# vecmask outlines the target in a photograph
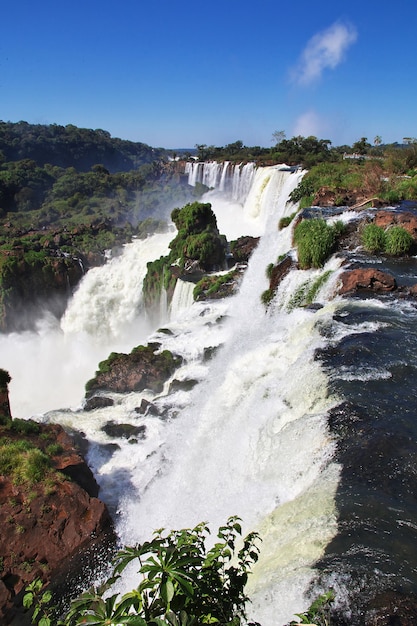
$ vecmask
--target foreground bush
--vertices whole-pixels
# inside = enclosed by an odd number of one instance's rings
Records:
[[[98,626],[128,624],[139,626],[188,626],[211,623],[239,626],[247,621],[245,607],[248,600],[244,590],[252,564],[258,560],[258,534],[251,533],[243,539],[243,545],[238,552],[236,544],[241,535],[241,527],[237,517],[232,517],[218,531],[218,541],[210,550],[206,550],[205,542],[209,533],[208,527],[203,522],[194,528],[166,533],[162,530],[156,531],[154,539],[134,547],[127,547],[118,553],[112,577],[98,589],[93,589],[83,594],[74,602],[64,619],[53,621],[53,609],[49,608],[50,592],[41,593],[42,583],[37,580],[27,588],[23,604],[27,608],[35,607],[31,622],[43,626],[74,626],[85,623],[94,624]],[[107,593],[126,567],[133,561],[137,562],[139,583],[136,589],[122,596]]]

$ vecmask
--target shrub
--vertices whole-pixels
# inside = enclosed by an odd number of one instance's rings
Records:
[[[67,615],[59,624],[68,626],[87,622],[98,625],[113,624],[135,624],[142,626],[169,625],[173,626],[214,623],[238,626],[246,620],[245,606],[248,600],[244,590],[252,564],[258,560],[258,534],[251,533],[243,539],[243,546],[238,552],[235,546],[241,534],[241,527],[237,517],[232,517],[218,531],[218,540],[210,550],[206,550],[205,541],[210,531],[204,522],[193,528],[166,533],[162,530],[156,531],[153,540],[131,547],[126,547],[118,553],[112,578],[98,589],[93,589],[83,594],[73,602]],[[27,587],[23,602],[26,609],[35,606],[35,623],[51,626],[50,594],[42,594],[42,582],[35,581]],[[132,561],[138,562],[139,583],[136,589],[120,598],[118,594],[102,596]]]
[[[376,253],[384,250],[386,237],[384,230],[380,227],[373,223],[366,225],[363,230],[361,236],[362,244],[367,251],[372,253]]]
[[[394,255],[398,255],[407,253],[413,243],[413,239],[410,233],[401,226],[394,226],[385,231],[385,251],[389,254]]]
[[[269,263],[266,269],[266,277],[269,279],[271,279],[273,271],[275,266],[274,263]]]
[[[296,214],[296,212],[295,212],[290,215],[291,216],[283,217],[279,220],[278,227],[278,229],[281,230],[286,227],[291,223],[294,218]]]
[[[25,435],[34,434],[38,434],[40,430],[40,425],[32,420],[27,420],[16,418],[12,420],[10,427],[12,431]]]
[[[63,451],[63,446],[58,443],[53,443],[49,445],[48,445],[46,449],[46,453],[50,456],[56,456],[62,453]]]
[[[324,219],[318,218],[302,220],[296,227],[294,233],[294,240],[298,248],[298,256],[299,264],[302,269],[307,269],[312,267],[317,268],[322,267],[332,250],[335,240],[335,229],[327,224]]]
[[[261,295],[261,302],[266,306],[270,305],[269,304],[272,300],[274,296],[274,292],[275,293],[273,289],[266,289]]]

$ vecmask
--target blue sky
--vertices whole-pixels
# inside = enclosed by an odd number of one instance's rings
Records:
[[[417,47],[416,42],[417,4],[410,0],[349,0],[281,2],[274,0],[211,0],[207,2],[160,0],[119,0],[29,1],[15,0],[3,6],[0,45],[0,120],[16,122],[71,124],[108,130],[113,136],[167,148],[192,147],[197,144],[224,145],[241,139],[246,145],[272,146],[272,132],[283,129],[288,137],[313,135],[331,140],[333,145],[350,144],[364,136],[371,141],[379,134],[386,143],[417,136]]]

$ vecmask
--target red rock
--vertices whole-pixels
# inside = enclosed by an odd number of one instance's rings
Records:
[[[52,442],[61,446],[51,458],[51,465],[56,472],[39,482],[14,484],[10,476],[0,476],[0,555],[3,567],[0,576],[0,624],[9,624],[13,619],[17,609],[12,602],[21,603],[19,595],[31,580],[40,577],[47,584],[65,574],[69,581],[80,574],[80,556],[95,547],[107,550],[115,538],[112,520],[104,503],[97,498],[98,486],[89,467],[75,449],[69,436],[59,425],[39,425],[40,431],[29,435],[18,434],[7,426],[0,426],[1,436],[11,440],[27,439],[30,443],[46,453]]]
[[[341,286],[338,291],[339,295],[349,294],[366,291],[372,291],[380,293],[394,291],[397,287],[396,281],[391,274],[371,268],[357,268],[359,269],[348,270],[343,273],[341,277]]]
[[[411,234],[413,238],[417,240],[417,217],[414,213],[406,211],[402,212],[399,212],[387,210],[376,211],[374,223],[384,229],[390,226],[396,225],[401,226]]]

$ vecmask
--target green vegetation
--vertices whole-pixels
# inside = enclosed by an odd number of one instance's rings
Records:
[[[275,294],[275,291],[270,288],[266,290],[261,294],[261,302],[266,306],[268,306],[272,300]]]
[[[167,290],[168,302],[172,298],[177,276],[182,273],[188,264],[196,264],[196,271],[214,271],[220,269],[224,266],[226,255],[226,242],[225,237],[220,235],[217,226],[217,221],[209,203],[194,202],[186,205],[181,209],[177,208],[172,211],[171,218],[178,230],[177,235],[169,244],[170,254],[148,264],[148,270],[144,280],[143,287],[144,297],[147,308],[158,307],[162,288]],[[174,265],[175,271],[171,270]]]
[[[385,230],[381,227],[373,223],[365,225],[361,236],[362,244],[367,251],[371,253],[385,252],[387,254],[395,256],[396,255],[406,254],[410,249],[414,241],[410,233],[404,228],[400,226],[392,226]]]
[[[156,149],[142,143],[127,141],[111,137],[110,133],[101,129],[94,130],[77,127],[71,124],[64,126],[55,124],[47,125],[33,125],[23,121],[16,123],[0,121],[0,155],[7,161],[17,161],[23,159],[31,159],[41,166],[47,163],[52,163],[64,168],[75,167],[82,171],[87,171],[97,163],[103,164],[104,167],[113,172],[132,170],[144,164],[167,158],[167,152],[162,149]]]
[[[0,475],[9,476],[15,484],[25,484],[32,485],[42,481],[47,473],[52,471],[50,457],[36,447],[29,441],[24,439],[16,441],[11,441],[3,437],[0,441]]]
[[[397,255],[406,254],[410,249],[413,243],[413,239],[410,233],[401,226],[393,226],[387,229],[385,233],[385,253],[392,255]]]
[[[385,232],[383,228],[373,223],[365,225],[362,232],[361,237],[362,244],[367,251],[371,253],[375,253],[383,251],[385,248]]]
[[[250,147],[244,146],[243,142],[239,140],[223,147],[208,146],[204,144],[197,145],[197,155],[200,160],[227,160],[232,162],[255,161],[260,164],[283,163],[290,165],[302,165],[308,168],[318,162],[334,158],[334,154],[330,149],[331,141],[313,136],[306,137],[296,136],[290,139],[285,139],[285,133],[279,133],[277,137],[278,141],[272,148],[264,148],[257,146]]]
[[[362,148],[367,149],[366,154],[361,150],[362,159],[342,159],[341,149],[336,149],[331,152],[331,158],[315,163],[306,174],[291,195],[291,201],[300,203],[300,208],[320,204],[323,199],[336,206],[353,205],[357,198],[376,198],[388,204],[417,198],[417,142],[412,142],[408,145],[402,145],[394,144],[386,146],[381,145],[376,148],[366,148],[366,142],[361,142]],[[354,152],[354,147],[344,146],[345,152]]]
[[[35,581],[27,587],[23,602],[26,609],[35,608],[31,621],[40,626],[74,626],[85,622],[102,626],[109,624],[135,624],[139,626],[189,626],[212,623],[237,626],[247,623],[246,605],[249,600],[244,591],[252,565],[258,560],[259,548],[259,535],[251,533],[241,540],[242,530],[238,517],[232,517],[218,530],[218,540],[210,550],[205,545],[209,532],[207,525],[202,523],[192,529],[185,529],[166,533],[163,529],[156,531],[153,539],[142,544],[124,548],[117,555],[113,574],[109,580],[98,588],[84,593],[74,601],[65,617],[54,622],[53,610],[50,606],[51,596],[49,591],[42,593],[42,582]],[[102,596],[120,576],[124,569],[132,562],[138,562],[139,585],[135,589],[121,597],[117,594]]]
[[[286,227],[291,223],[294,218],[296,214],[296,212],[295,212],[290,215],[291,216],[283,217],[279,220],[278,229],[281,230]]]
[[[290,623],[290,626],[295,626],[298,624],[314,624],[317,626],[330,626],[331,612],[331,607],[335,599],[335,594],[333,590],[331,590],[320,596],[314,601],[306,612],[300,614],[296,614],[297,620]]]
[[[195,301],[202,299],[202,296],[209,298],[214,296],[219,293],[223,293],[221,288],[228,284],[234,282],[238,273],[235,269],[225,274],[217,275],[208,275],[203,277],[196,285],[193,292],[193,296]]]
[[[322,267],[332,250],[335,242],[335,235],[336,231],[335,227],[329,226],[324,219],[319,218],[303,219],[296,227],[294,231],[294,242],[297,244],[299,265],[303,269]]]

